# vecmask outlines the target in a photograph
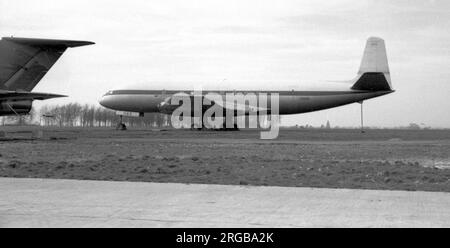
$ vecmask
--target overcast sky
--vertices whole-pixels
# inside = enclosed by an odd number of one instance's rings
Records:
[[[67,1],[63,0],[47,1],[0,0],[0,33],[6,36],[89,40],[98,43],[92,46],[69,49],[33,91],[67,94],[70,98],[49,100],[46,104],[55,104],[68,102],[95,103],[107,90],[120,88],[149,89],[192,89],[199,86],[208,89],[301,89],[347,87],[342,83],[329,82],[352,79],[356,76],[366,39],[372,35],[385,39],[395,93],[364,102],[366,125],[394,127],[414,122],[436,127],[450,127],[450,1],[444,0],[379,1],[343,0],[338,1],[228,0],[218,1],[154,0],[103,1],[87,0]],[[282,122],[287,125],[306,124],[320,125],[329,120],[333,126],[359,126],[359,103],[308,114],[282,116]]]

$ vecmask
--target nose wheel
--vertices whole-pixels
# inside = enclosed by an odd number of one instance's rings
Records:
[[[120,115],[120,121],[116,126],[116,130],[127,130],[127,128],[125,124],[124,122],[123,124],[123,117],[124,116]]]

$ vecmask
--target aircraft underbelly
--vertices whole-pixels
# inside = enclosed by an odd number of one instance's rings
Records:
[[[360,94],[353,94],[331,95],[321,96],[323,95],[305,96],[280,96],[279,110],[279,114],[294,114],[303,113],[326,109],[360,101],[369,98],[376,97],[366,93],[362,93]]]

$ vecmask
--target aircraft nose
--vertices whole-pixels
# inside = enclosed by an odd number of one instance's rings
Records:
[[[111,104],[111,101],[110,96],[106,95],[104,95],[104,97],[103,95],[99,101],[99,104],[103,106],[103,107],[110,108]]]

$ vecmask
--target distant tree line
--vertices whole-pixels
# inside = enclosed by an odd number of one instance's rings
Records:
[[[32,109],[29,115],[23,116],[9,116],[3,117],[1,122],[3,125],[8,124],[32,124],[37,122],[41,125],[46,126],[73,127],[115,127],[120,121],[120,117],[116,113],[116,112],[102,107],[94,105],[74,103],[67,103],[69,104],[57,105],[45,105],[38,110]],[[123,117],[123,123],[130,127],[164,127],[169,125],[170,116],[158,113],[147,113],[142,117]]]
[[[32,108],[30,112],[26,115],[16,115],[0,116],[0,125],[28,125],[33,123],[33,120],[36,115],[36,112],[34,108]]]

